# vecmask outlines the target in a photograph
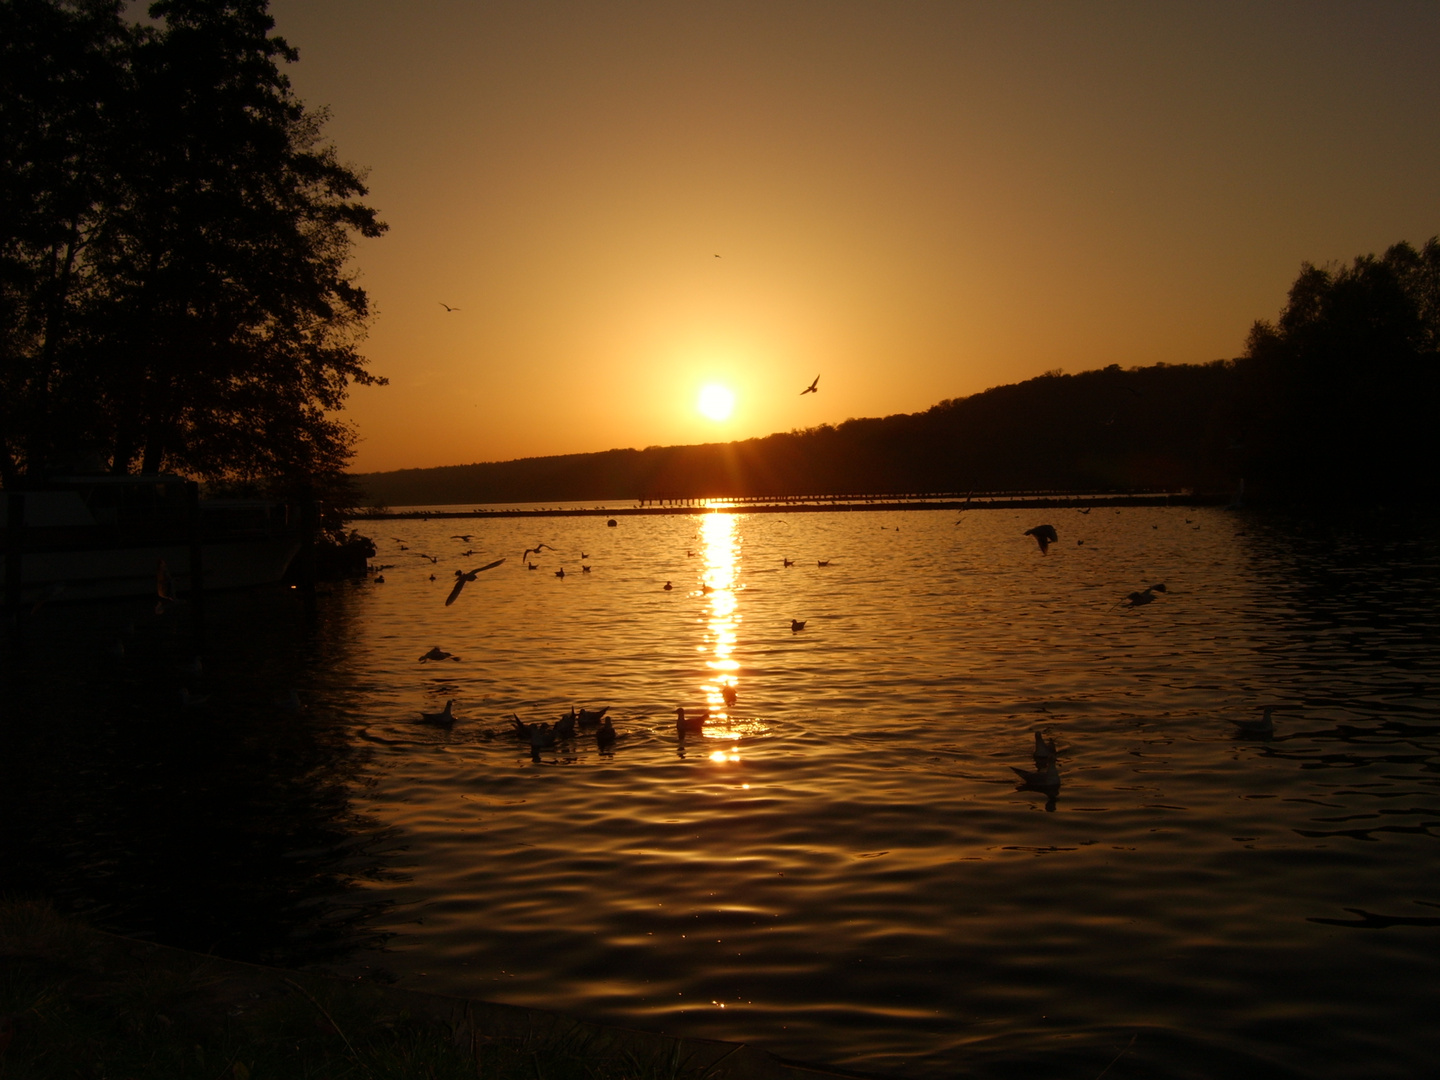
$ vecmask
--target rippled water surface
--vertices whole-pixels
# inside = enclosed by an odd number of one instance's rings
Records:
[[[213,598],[199,672],[182,613],[56,607],[40,613],[7,667],[5,872],[117,926],[254,958],[387,973],[410,985],[667,1031],[751,1042],[794,1058],[907,1076],[1076,1076],[1148,1076],[1410,1077],[1427,1073],[1440,1046],[1432,1022],[1440,963],[1439,545],[1415,522],[1320,526],[1193,508],[1040,511],[741,514],[653,517],[395,521],[377,525],[384,582],[332,587],[308,614],[298,594]],[[605,754],[588,734],[533,756],[508,719],[552,721],[571,706],[609,709],[621,739]],[[1054,794],[1018,786],[1038,729],[1058,743],[1060,786]],[[711,709],[704,737],[676,738],[675,707]],[[454,572],[506,556],[445,607]],[[450,732],[416,722],[451,699],[460,720]],[[1045,520],[1060,534],[1046,556],[1023,531]],[[1117,605],[1127,594],[1162,581],[1168,589],[1142,608]],[[1238,730],[1276,705],[1272,738]],[[418,662],[436,644],[459,661]],[[182,710],[179,686],[209,701]]]

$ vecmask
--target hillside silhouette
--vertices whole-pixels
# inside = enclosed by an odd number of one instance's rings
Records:
[[[942,401],[924,412],[860,419],[735,442],[655,447],[366,474],[355,477],[370,504],[409,505],[858,493],[873,494],[1015,490],[1090,490],[1187,487],[1225,492],[1234,488],[1240,463],[1230,435],[1236,413],[1234,363],[1219,361],[1205,365],[1162,365],[1126,371],[1117,366],[1068,376],[1057,372],[967,397]]]
[[[1274,504],[1434,502],[1440,489],[1440,238],[1416,248],[1405,242],[1335,267],[1303,264],[1276,322],[1255,321],[1242,357],[1199,365],[1158,365],[1122,370],[1118,365],[1071,375],[1059,371],[938,404],[923,412],[844,422],[732,443],[661,447],[370,474],[356,478],[369,502],[390,505],[808,495],[865,495],[1018,491],[1092,492],[1150,488],[1229,494],[1246,481],[1247,498]]]

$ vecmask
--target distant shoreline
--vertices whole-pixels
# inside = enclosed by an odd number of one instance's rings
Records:
[[[960,512],[969,510],[1058,508],[1080,510],[1091,507],[1211,506],[1228,504],[1230,496],[1176,491],[1125,494],[1066,495],[1056,494],[990,494],[980,498],[853,496],[821,496],[648,500],[640,505],[573,507],[484,506],[466,510],[407,507],[401,509],[373,508],[356,514],[349,520],[391,520],[437,518],[497,518],[689,515],[716,513],[792,513],[918,510]]]

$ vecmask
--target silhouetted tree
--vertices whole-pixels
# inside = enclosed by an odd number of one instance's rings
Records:
[[[1322,268],[1304,264],[1277,322],[1258,321],[1251,330],[1240,368],[1244,385],[1246,464],[1264,492],[1278,499],[1357,498],[1432,496],[1437,492],[1435,456],[1440,447],[1435,407],[1440,404],[1440,242],[1433,238],[1418,251],[1405,242],[1391,247],[1382,257],[1362,256],[1346,267]]]
[[[106,217],[121,199],[115,173],[117,113],[126,94],[132,32],[120,19],[121,0],[60,4],[44,0],[0,1],[0,480],[12,487],[23,464],[53,457],[59,447],[79,445],[98,425],[94,390],[76,368],[85,346],[78,340],[77,313],[99,303],[102,281],[92,272],[91,247]]]
[[[94,153],[46,186],[40,177],[27,194],[32,208],[68,192],[74,207],[24,248],[31,264],[62,269],[17,280],[13,341],[1,378],[18,383],[39,406],[17,417],[6,411],[0,433],[11,472],[38,471],[66,450],[98,450],[113,471],[172,469],[217,481],[300,474],[338,477],[350,455],[354,435],[336,416],[351,383],[375,383],[358,350],[369,313],[368,299],[347,272],[353,240],[383,233],[358,171],[339,162],[320,132],[325,117],[297,100],[279,65],[298,56],[273,30],[265,0],[160,0],[148,9],[157,26],[128,27],[116,5],[5,0],[7,18],[21,37],[59,36],[71,43],[65,55],[100,56],[111,76],[90,109],[83,100],[70,111],[97,130]],[[54,98],[53,73],[36,64],[25,92],[38,99]],[[46,148],[51,126],[36,116],[22,164]],[[66,288],[40,287],[68,273]],[[65,124],[63,99],[52,110]],[[59,312],[48,324],[36,313]],[[81,47],[85,32],[98,45]]]

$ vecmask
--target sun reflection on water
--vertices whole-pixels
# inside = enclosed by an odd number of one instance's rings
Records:
[[[731,723],[726,695],[737,693],[739,664],[734,655],[740,619],[736,593],[740,558],[740,544],[735,515],[724,513],[712,513],[701,518],[701,534],[703,565],[702,582],[709,590],[706,596],[708,603],[703,649],[709,654],[705,662],[709,674],[701,688],[711,717],[705,731],[706,737],[737,740],[741,734]],[[720,756],[711,755],[714,760],[739,760],[733,754],[717,751]]]

